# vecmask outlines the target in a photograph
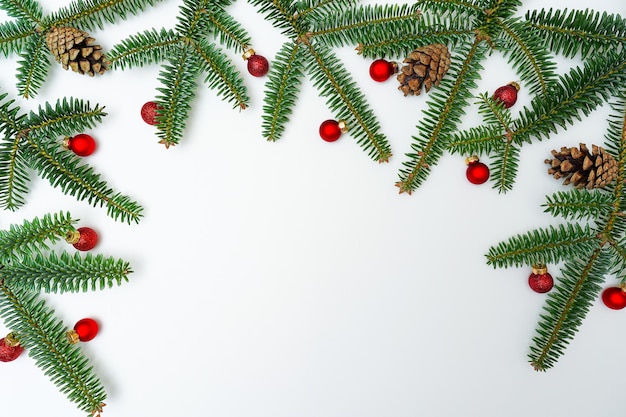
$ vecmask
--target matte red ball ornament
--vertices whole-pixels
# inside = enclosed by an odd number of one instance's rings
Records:
[[[157,125],[158,123],[156,117],[160,108],[155,101],[149,101],[144,104],[141,109],[141,116],[144,122],[150,125]]]
[[[473,184],[481,184],[485,183],[488,179],[490,174],[489,169],[484,163],[480,162],[478,156],[473,156],[466,159],[466,166],[467,164],[466,175],[467,179]]]
[[[66,241],[71,244],[77,249],[81,251],[88,251],[92,249],[97,245],[98,241],[98,236],[95,230],[91,228],[87,227],[81,227],[73,231],[69,232],[66,237]]]
[[[85,342],[89,341],[95,338],[98,333],[99,329],[99,325],[94,319],[90,318],[83,318],[77,322],[74,326],[73,330],[68,331],[66,335],[69,342],[73,344],[78,343],[78,341]]]
[[[621,287],[609,287],[602,292],[602,301],[608,308],[616,310],[623,309],[626,305],[626,291]]]
[[[387,61],[383,59],[377,59],[370,64],[369,72],[370,76],[374,81],[379,82],[383,82],[389,79],[397,70],[397,64]]]
[[[72,137],[66,137],[63,142],[63,146],[73,152],[77,155],[83,157],[91,155],[95,151],[96,147],[96,142],[93,137],[87,134],[82,133]]]
[[[516,103],[518,95],[520,88],[519,84],[515,82],[512,82],[495,90],[493,97],[494,100],[502,102],[506,108],[510,108]]]
[[[554,284],[553,278],[550,273],[548,273],[546,265],[542,264],[537,264],[532,266],[532,272],[528,279],[528,284],[532,290],[538,293],[544,293],[549,292],[553,288]]]
[[[11,333],[4,338],[0,339],[0,362],[8,362],[12,361],[16,359],[21,355],[24,350],[13,333]]]
[[[322,122],[319,128],[319,132],[320,136],[324,141],[329,142],[333,142],[339,139],[342,133],[344,133],[348,130],[345,121],[342,120],[338,121],[330,119]]]
[[[259,77],[265,76],[269,70],[269,62],[264,56],[256,54],[256,53],[253,49],[249,49],[244,53],[243,57],[247,62],[247,67],[248,71],[252,76]]]

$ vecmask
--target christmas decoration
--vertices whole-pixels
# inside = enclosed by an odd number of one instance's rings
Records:
[[[551,290],[554,285],[554,281],[545,264],[536,264],[532,266],[532,271],[528,279],[528,284],[532,290],[538,293],[545,293]]]
[[[93,43],[95,39],[90,37],[88,33],[72,27],[52,27],[46,35],[46,45],[58,63],[61,63],[64,69],[71,68],[72,71],[91,76],[104,73],[106,69],[106,65],[101,46]]]
[[[489,168],[484,163],[480,162],[478,156],[473,156],[466,159],[466,166],[467,164],[466,175],[467,179],[472,183],[477,185],[485,183],[489,178]]]
[[[248,71],[252,76],[259,77],[265,76],[269,70],[269,65],[268,60],[264,57],[258,54],[252,49],[248,49],[243,56],[246,61],[247,59],[247,67]]]
[[[0,362],[8,362],[12,361],[16,359],[22,354],[24,349],[19,343],[18,339],[14,333],[10,333],[4,338],[0,339]]]
[[[617,310],[622,309],[626,306],[626,292],[623,287],[609,287],[605,289],[602,293],[601,297],[603,302],[608,308]]]
[[[42,8],[35,0],[17,0],[0,4],[0,9],[6,10],[15,20],[4,22],[0,25],[0,54],[6,57],[15,54],[20,55],[17,72],[17,89],[24,98],[35,97],[47,77],[50,68],[49,59],[50,54],[66,69],[70,68],[77,73],[92,75],[104,72],[107,66],[100,47],[93,44],[93,40],[83,29],[102,28],[104,24],[136,14],[161,0],[119,0],[115,1],[97,0],[74,2],[45,16]]]
[[[409,54],[404,60],[405,64],[401,69],[397,79],[401,85],[397,88],[402,91],[405,96],[410,95],[420,95],[423,89],[428,93],[433,86],[438,86],[450,67],[451,59],[449,50],[444,44],[431,44],[416,49]]]
[[[329,142],[333,142],[339,139],[342,133],[348,132],[347,126],[344,120],[337,121],[330,119],[321,123],[319,130],[320,137],[325,141]]]
[[[156,102],[152,101],[148,101],[142,106],[140,114],[144,122],[150,125],[156,125],[158,122],[156,118],[159,108]]]
[[[72,151],[77,155],[83,157],[91,155],[95,151],[96,147],[96,142],[93,137],[87,134],[82,133],[71,137],[66,137],[63,142],[63,147]]]
[[[69,343],[74,344],[81,342],[86,342],[90,341],[95,338],[98,333],[99,329],[99,325],[94,319],[90,318],[85,318],[80,320],[74,325],[73,329],[66,332],[66,336]]]
[[[518,95],[520,88],[519,84],[515,82],[512,82],[496,89],[493,95],[493,99],[502,103],[506,108],[510,108],[516,103]]]
[[[50,379],[80,410],[93,416],[99,416],[102,411],[106,394],[102,383],[95,373],[93,366],[77,345],[67,343],[65,336],[66,328],[53,311],[40,296],[40,292],[55,293],[94,291],[125,282],[132,271],[128,263],[120,259],[87,254],[83,257],[78,253],[72,255],[64,251],[58,254],[49,247],[74,229],[75,220],[67,213],[56,214],[48,214],[23,223],[0,233],[0,263],[2,267],[2,277],[0,281],[0,317],[19,337],[19,344],[27,350],[36,365],[43,370]]]
[[[377,59],[370,64],[369,72],[370,76],[374,81],[379,82],[383,82],[387,80],[394,74],[398,72],[398,65],[394,62],[390,62],[383,59]]]
[[[93,107],[86,102],[72,98],[59,100],[54,104],[42,105],[37,112],[22,114],[19,107],[3,93],[0,97],[0,118],[11,122],[0,122],[3,128],[3,136],[0,140],[0,208],[15,210],[24,205],[32,170],[66,194],[74,195],[79,201],[86,200],[94,206],[105,206],[109,215],[115,219],[128,222],[138,222],[141,217],[142,208],[128,197],[113,191],[105,181],[88,165],[84,164],[80,158],[60,147],[54,137],[72,137],[73,131],[93,128],[106,114],[101,106],[97,105]]]
[[[591,189],[604,187],[613,182],[617,176],[618,172],[617,162],[611,154],[607,153],[604,148],[593,145],[590,153],[586,145],[581,143],[579,148],[574,147],[568,148],[563,146],[559,152],[552,150],[553,159],[546,159],[544,162],[552,166],[547,172],[556,179],[566,178],[563,182],[564,185],[572,184],[577,188],[584,188]]]
[[[87,227],[82,227],[70,232],[66,236],[66,241],[71,244],[77,249],[81,251],[88,251],[94,248],[97,244],[98,240],[98,236],[95,230],[91,228]]]

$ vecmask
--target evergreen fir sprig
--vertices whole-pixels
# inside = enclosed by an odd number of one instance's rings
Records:
[[[51,66],[51,55],[46,43],[46,36],[50,30],[56,27],[71,26],[81,30],[92,30],[96,28],[102,29],[105,23],[113,23],[126,18],[131,14],[136,14],[161,0],[77,0],[62,8],[45,16],[42,8],[36,0],[0,0],[0,9],[5,10],[9,16],[16,20],[0,23],[0,53],[6,57],[15,54],[19,56],[17,75],[17,85],[19,94],[26,98],[33,97],[37,94],[45,81]]]
[[[60,99],[53,105],[47,103],[35,112],[21,113],[19,107],[14,104],[14,100],[7,99],[8,94],[4,93],[0,95],[0,131],[4,136],[0,141],[0,207],[15,211],[24,205],[29,188],[31,170],[35,170],[42,178],[48,179],[53,186],[60,188],[63,193],[73,195],[78,201],[85,201],[94,206],[106,207],[108,215],[117,220],[129,223],[139,221],[142,215],[142,206],[128,197],[111,189],[108,185],[94,169],[73,153],[61,146],[62,138],[69,137],[95,126],[106,114],[103,107],[97,105],[93,108],[87,101],[71,98]]]
[[[373,159],[379,162],[387,162],[392,154],[390,146],[385,136],[380,131],[380,126],[365,97],[332,49],[341,46],[356,46],[368,35],[373,37],[377,34],[408,32],[414,31],[419,14],[415,6],[380,5],[362,6],[351,0],[327,1],[285,1],[249,0],[268,20],[285,35],[288,39],[281,47],[271,68],[265,94],[263,110],[262,134],[268,141],[275,141],[281,138],[296,102],[299,88],[305,76],[309,77],[322,96],[337,120],[345,121],[351,134],[362,149]]]
[[[154,64],[162,64],[158,79],[160,83],[155,101],[158,109],[156,120],[157,136],[166,148],[178,144],[182,138],[191,107],[191,103],[196,94],[197,80],[204,74],[203,82],[223,100],[233,104],[234,108],[244,109],[248,106],[249,100],[243,78],[224,50],[208,39],[216,39],[227,47],[242,52],[250,47],[250,39],[244,28],[223,10],[232,2],[225,0],[216,2],[207,0],[199,1],[183,0],[174,29],[152,29],[130,36],[114,46],[108,55],[109,65],[114,69],[134,68]]]
[[[73,225],[76,221],[67,213],[62,212],[55,214],[48,214],[19,225],[12,225],[8,231],[0,231],[0,316],[6,325],[18,338],[20,344],[34,360],[36,364],[67,397],[81,410],[93,416],[100,416],[106,396],[104,387],[86,356],[82,352],[79,345],[71,344],[66,337],[68,329],[40,296],[39,292],[72,292],[100,290],[127,281],[127,277],[132,271],[128,262],[98,255],[72,255],[65,251],[56,256],[52,246],[69,232],[75,230]]]
[[[490,248],[486,255],[487,263],[499,268],[546,263],[563,263],[561,274],[554,289],[550,292],[539,321],[529,356],[531,364],[536,370],[545,371],[553,366],[574,337],[592,304],[598,299],[603,284],[609,274],[613,274],[619,280],[626,281],[626,193],[624,189],[626,177],[626,90],[622,87],[615,92],[617,100],[612,103],[609,128],[605,137],[606,149],[617,161],[618,170],[615,182],[602,189],[562,191],[547,197],[546,211],[556,217],[562,217],[571,222],[536,230],[515,236]]]

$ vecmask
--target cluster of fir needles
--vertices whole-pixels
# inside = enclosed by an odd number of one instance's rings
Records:
[[[82,31],[92,31],[97,28],[102,29],[106,23],[113,23],[130,15],[135,15],[146,8],[155,4],[161,0],[91,0],[75,1],[66,6],[46,15],[41,6],[36,0],[0,0],[0,10],[4,10],[12,20],[0,23],[0,54],[7,57],[17,53],[19,57],[17,73],[17,87],[19,94],[26,98],[34,97],[39,91],[47,77],[52,63],[51,57],[54,51],[50,51],[46,38],[52,32],[62,28],[67,28]]]
[[[67,213],[62,212],[55,214],[48,214],[19,225],[12,225],[9,230],[0,231],[0,312],[0,316],[28,354],[58,388],[77,408],[94,416],[100,416],[107,395],[89,360],[83,353],[79,345],[68,342],[66,334],[69,330],[40,296],[41,293],[55,293],[96,291],[126,282],[132,271],[127,261],[99,255],[72,253],[62,250],[60,254],[54,252],[54,245],[70,233],[75,232],[75,220]]]

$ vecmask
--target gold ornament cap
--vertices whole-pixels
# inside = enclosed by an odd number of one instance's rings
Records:
[[[517,91],[519,91],[521,87],[520,87],[519,83],[518,83],[514,81],[513,81],[508,84],[508,85],[513,87]]]
[[[537,275],[541,275],[546,274],[548,270],[546,265],[542,263],[538,263],[540,264],[534,264],[532,267],[532,273]]]
[[[78,333],[74,330],[73,329],[66,332],[66,338],[68,342],[69,343],[73,345],[73,344],[77,344],[80,340]]]
[[[250,48],[246,50],[242,56],[243,59],[246,60],[247,60],[252,56],[256,54],[255,50],[251,48]]]
[[[465,161],[466,165],[469,165],[474,163],[479,162],[479,158],[477,155],[473,155],[471,156],[466,158]]]
[[[69,150],[69,143],[71,139],[71,137],[67,136],[63,139],[62,143],[62,147],[67,150]]]
[[[77,243],[80,239],[80,232],[76,230],[72,231],[67,232],[65,239],[67,243],[72,244],[73,244]]]
[[[20,343],[17,334],[14,332],[10,332],[5,338],[5,344],[10,347],[15,347],[20,345]]]
[[[338,123],[338,125],[342,133],[346,133],[349,129],[346,121],[344,120],[339,120]]]

